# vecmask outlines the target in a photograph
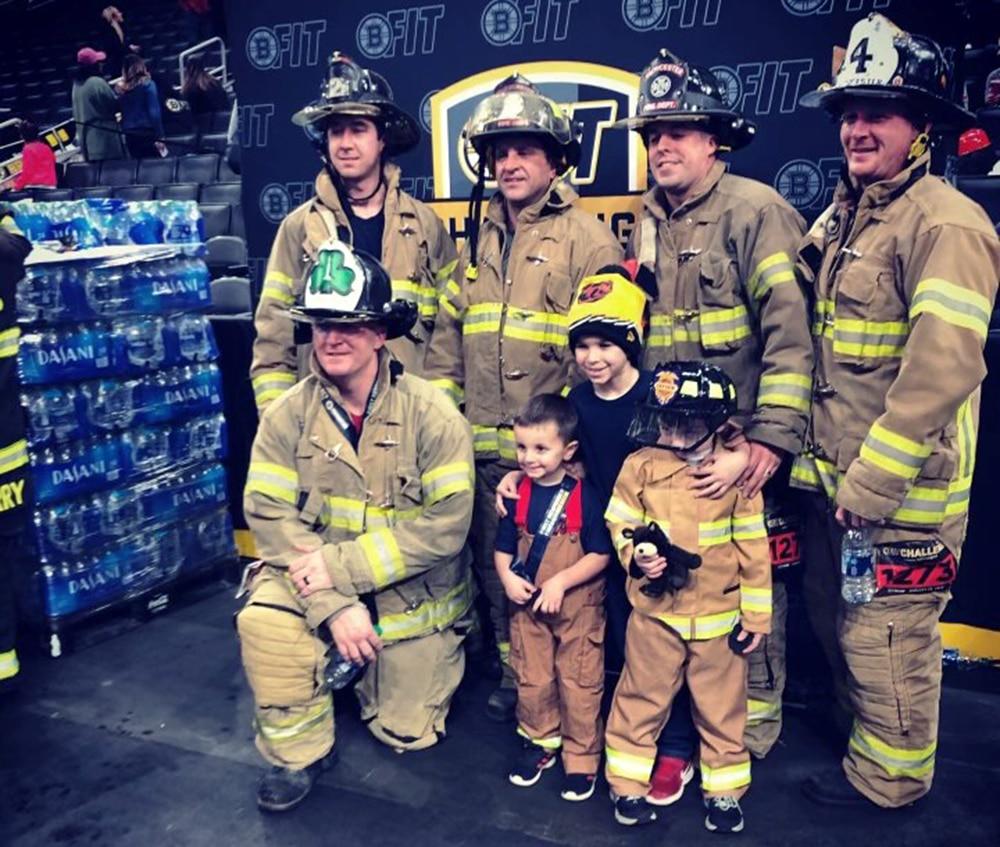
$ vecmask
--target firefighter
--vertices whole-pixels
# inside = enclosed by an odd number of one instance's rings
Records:
[[[803,784],[808,797],[823,804],[901,807],[928,793],[934,772],[941,676],[941,640],[936,626],[950,595],[965,532],[979,415],[980,386],[986,372],[983,351],[997,286],[1000,244],[985,211],[929,171],[928,136],[934,126],[967,126],[972,117],[947,99],[952,71],[938,43],[903,31],[882,15],[872,14],[855,25],[834,82],[802,97],[803,106],[822,107],[838,119],[846,163],[832,203],[809,230],[799,250],[799,268],[814,289],[815,376],[808,448],[792,468],[792,484],[818,492],[809,505],[806,529],[806,595],[812,619],[855,718],[842,765]],[[840,604],[839,546],[845,527],[870,527],[874,548],[876,597],[865,605]]]
[[[289,309],[301,301],[304,284],[315,263],[319,246],[332,236],[378,258],[392,276],[393,296],[414,303],[420,316],[413,328],[387,346],[412,374],[421,375],[425,352],[436,314],[438,285],[450,276],[456,258],[455,247],[438,216],[400,188],[401,171],[387,159],[416,147],[420,135],[415,121],[395,104],[390,86],[380,74],[362,68],[340,52],[333,52],[320,98],[293,115],[293,122],[303,127],[324,165],[315,182],[315,196],[291,212],[280,224],[272,248],[255,317],[256,336],[250,373],[258,412],[308,372],[309,347],[296,344]]]
[[[463,636],[473,595],[467,559],[461,555],[473,510],[473,450],[469,425],[440,392],[404,369],[385,349],[386,342],[404,334],[417,315],[413,304],[391,298],[391,279],[375,259],[332,238],[319,247],[301,305],[291,309],[292,318],[312,325],[311,374],[267,407],[253,445],[243,506],[262,561],[248,576],[249,598],[237,617],[243,662],[255,701],[256,746],[271,767],[259,785],[257,800],[262,810],[284,811],[303,801],[333,748],[333,701],[323,683],[328,651],[357,664],[370,663],[356,688],[363,718],[374,737],[399,752],[427,748],[444,735],[449,703],[464,670]]]
[[[14,566],[23,547],[19,542],[19,535],[24,525],[28,492],[28,457],[23,414],[20,406],[17,385],[17,358],[19,330],[16,324],[15,292],[24,270],[23,261],[32,248],[8,215],[0,224],[0,693],[14,688],[19,670],[19,662],[15,646]]]
[[[806,301],[793,269],[795,249],[805,227],[802,217],[770,186],[728,173],[719,153],[743,148],[755,138],[756,127],[724,103],[717,79],[708,68],[689,64],[663,48],[641,73],[636,115],[617,124],[642,134],[655,186],[642,198],[644,207],[626,252],[640,262],[640,278],[654,278],[658,294],[651,306],[650,327],[643,363],[650,370],[663,361],[700,360],[722,367],[736,385],[740,408],[736,417],[750,445],[750,462],[736,481],[748,498],[764,488],[768,525],[785,534],[795,531],[795,517],[787,496],[787,477],[792,458],[800,451],[808,417],[812,359]],[[777,740],[781,726],[781,702],[785,678],[785,621],[787,598],[784,574],[795,558],[785,556],[774,584],[774,623],[762,649],[750,654],[746,744],[755,756],[763,757]],[[677,709],[663,736],[650,801],[661,804],[677,800],[687,778],[694,734],[684,709]]]
[[[490,697],[487,714],[500,721],[512,720],[517,697],[508,661],[509,641],[506,598],[492,562],[498,516],[494,508],[495,488],[505,474],[516,467],[512,417],[536,394],[564,391],[569,385],[574,356],[567,345],[567,311],[579,281],[606,265],[619,262],[622,251],[609,229],[595,217],[579,209],[576,192],[559,177],[576,165],[580,154],[579,130],[556,103],[544,96],[523,76],[515,74],[501,82],[474,110],[462,133],[478,156],[478,179],[471,202],[469,236],[455,275],[442,292],[435,331],[426,360],[426,376],[455,399],[472,425],[476,458],[476,489],[472,536],[474,563],[486,598],[502,669],[501,685]],[[496,179],[499,190],[490,200],[480,228],[480,208],[487,173]]]

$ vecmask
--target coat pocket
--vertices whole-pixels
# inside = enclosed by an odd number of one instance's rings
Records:
[[[735,350],[742,346],[751,334],[750,318],[747,308],[740,295],[738,271],[732,259],[727,254],[711,251],[701,255],[698,284],[699,328],[702,349],[709,353]]]
[[[872,370],[887,361],[897,360],[902,357],[909,330],[905,305],[897,292],[895,272],[885,262],[862,258],[854,260],[841,271],[835,294],[833,327],[833,356],[835,360],[856,370]]]

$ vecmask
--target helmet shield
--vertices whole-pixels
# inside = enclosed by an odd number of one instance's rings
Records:
[[[952,69],[940,46],[930,38],[905,32],[882,14],[872,13],[855,24],[833,84],[825,84],[815,91],[804,94],[799,103],[807,107],[822,107],[837,115],[842,111],[844,98],[852,96],[903,101],[927,115],[932,123],[961,128],[965,128],[974,122],[973,115],[951,101],[951,81]]]

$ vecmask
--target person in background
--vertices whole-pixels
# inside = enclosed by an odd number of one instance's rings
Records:
[[[157,86],[153,81],[142,58],[136,54],[128,54],[123,63],[122,78],[117,86],[122,117],[121,125],[126,134],[125,139],[129,154],[136,159],[166,155],[166,147],[163,140],[164,134]]]
[[[107,6],[102,11],[101,15],[105,23],[102,34],[102,42],[105,48],[104,52],[111,59],[111,67],[116,68],[121,66],[126,55],[131,52],[139,52],[139,46],[129,42],[125,26],[124,13],[116,6]]]
[[[199,53],[186,58],[181,89],[181,95],[187,102],[191,111],[195,116],[228,109],[228,99],[222,84],[206,70],[204,56]]]
[[[102,67],[107,55],[90,47],[82,47],[77,54],[77,70],[72,93],[73,115],[77,125],[76,141],[87,161],[96,161],[126,158],[126,149],[116,116],[118,101],[115,93],[102,76]]]
[[[22,152],[22,169],[13,179],[14,190],[21,190],[27,187],[55,187],[57,183],[55,153],[48,144],[39,140],[39,131],[37,125],[30,120],[25,119],[20,122],[19,129],[24,145]]]
[[[19,330],[16,324],[15,294],[17,285],[24,273],[23,261],[32,248],[8,215],[0,221],[0,694],[13,690],[19,670],[19,662],[15,647],[14,563],[23,547],[19,537],[27,511],[28,458],[23,416],[17,386],[17,358]]]

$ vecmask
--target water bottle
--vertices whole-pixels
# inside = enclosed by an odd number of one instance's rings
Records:
[[[166,201],[162,214],[164,226],[164,243],[175,244],[197,243],[201,241],[201,217],[196,204],[192,201]]]
[[[356,664],[341,655],[333,644],[327,651],[328,662],[324,670],[324,681],[328,690],[334,691],[342,689],[363,673],[368,663]],[[381,637],[381,628],[375,624],[375,632]]]
[[[138,380],[131,379],[114,380],[107,379],[82,386],[82,393],[86,399],[87,417],[91,424],[103,430],[117,430],[126,428],[131,424],[136,412],[134,394],[139,384]]]
[[[847,529],[842,540],[841,563],[842,585],[841,595],[846,603],[853,605],[862,605],[870,602],[875,595],[874,554],[871,529],[867,527]]]
[[[163,242],[164,224],[159,212],[159,201],[143,201],[129,204],[126,211],[129,229],[129,238],[133,244],[155,244]]]
[[[124,335],[128,362],[131,366],[145,370],[156,370],[164,361],[166,354],[163,330],[165,325],[162,319],[150,317],[141,317],[127,323],[124,327]]]
[[[184,362],[195,362],[208,361],[217,357],[217,352],[214,348],[210,325],[205,317],[201,315],[184,315],[177,319],[175,323],[180,355]]]
[[[64,304],[58,272],[41,266],[27,268],[25,277],[18,286],[17,295],[17,309],[19,317],[23,320],[34,322],[43,319],[51,321],[65,316],[66,310]]]

